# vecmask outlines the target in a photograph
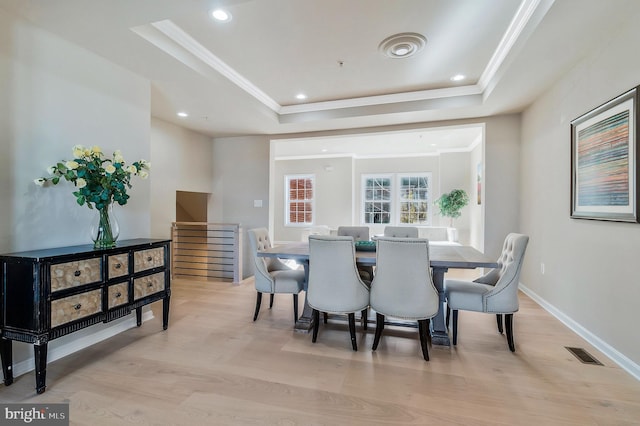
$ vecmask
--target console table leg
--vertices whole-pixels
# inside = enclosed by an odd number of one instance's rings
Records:
[[[137,309],[136,307],[136,323],[138,327],[140,327],[142,323],[142,307],[138,307]]]
[[[45,392],[46,386],[46,378],[47,356],[47,350],[48,346],[47,342],[42,344],[35,344],[34,347],[35,364],[36,384],[36,390],[39,395]]]
[[[163,330],[167,330],[168,326],[169,312],[170,301],[170,297],[168,296],[163,299]]]
[[[13,383],[12,362],[12,341],[4,338],[0,338],[0,356],[2,364],[2,368],[4,380],[4,383],[7,387]]]

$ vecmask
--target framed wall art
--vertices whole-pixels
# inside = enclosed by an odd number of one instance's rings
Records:
[[[637,165],[639,160],[638,151],[638,100],[640,85],[577,118],[571,122],[571,218],[632,222],[638,222],[638,183]]]

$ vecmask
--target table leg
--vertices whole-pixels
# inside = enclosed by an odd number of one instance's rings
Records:
[[[44,393],[46,388],[46,377],[47,357],[47,353],[48,343],[44,343],[38,344],[37,342],[34,346],[35,365],[36,385],[36,390],[38,394]]]
[[[163,300],[163,330],[167,330],[168,326],[169,315],[170,297],[168,294]]]
[[[303,310],[294,327],[295,332],[309,333],[313,327],[313,321],[312,308],[308,304],[306,295],[305,293],[305,300]],[[305,273],[305,284],[304,289],[306,294],[307,286],[309,275],[309,261],[304,261],[303,265]]]
[[[448,269],[449,268],[434,267],[432,270],[433,274],[432,275],[434,283],[439,295],[439,309],[438,313],[431,321],[431,332],[432,344],[437,345],[450,346],[450,341],[446,325],[445,318],[446,307],[445,306],[444,281],[444,276]]]
[[[0,338],[0,355],[4,380],[4,383],[7,387],[13,383],[12,360],[12,341],[4,338]]]
[[[137,309],[136,307],[136,323],[137,327],[140,327],[142,324],[142,307],[138,307]]]

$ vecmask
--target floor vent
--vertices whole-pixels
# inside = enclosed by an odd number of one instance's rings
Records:
[[[569,347],[564,347],[584,364],[603,365],[602,363],[590,354],[583,348]]]

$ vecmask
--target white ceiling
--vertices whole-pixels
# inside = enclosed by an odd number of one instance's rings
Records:
[[[483,125],[467,125],[465,126],[447,126],[434,128],[338,136],[284,139],[278,139],[272,140],[272,152],[275,160],[282,160],[308,158],[336,157],[345,156],[356,158],[381,158],[434,155],[446,152],[468,152],[483,141]]]
[[[0,7],[151,80],[152,115],[211,136],[300,133],[476,117],[520,111],[595,46],[606,43],[607,35],[639,13],[640,1],[629,0],[241,0],[0,0]],[[402,32],[416,32],[425,36],[428,44],[415,57],[393,60],[379,53],[378,46],[385,37]],[[213,22],[208,13],[219,5],[226,8],[234,18],[228,23]],[[448,78],[461,72],[468,78],[456,84]],[[294,98],[299,91],[309,95],[303,103]],[[176,116],[178,110],[190,113],[184,120]]]

